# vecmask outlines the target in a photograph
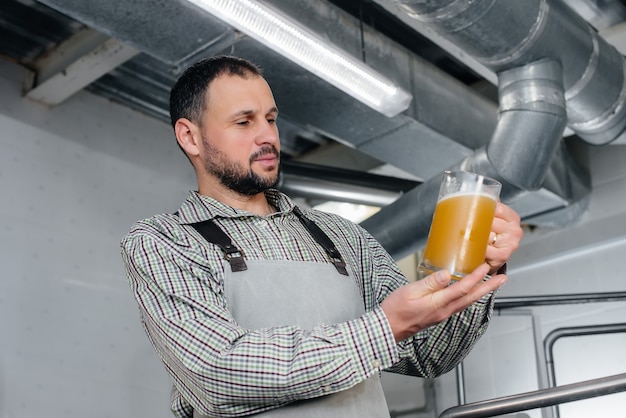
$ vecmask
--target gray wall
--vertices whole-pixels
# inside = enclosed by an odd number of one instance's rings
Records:
[[[48,109],[20,97],[20,90],[24,72],[0,59],[0,263],[2,270],[0,293],[0,416],[4,418],[61,417],[167,417],[170,388],[167,376],[150,347],[139,322],[137,309],[131,297],[121,262],[119,241],[134,220],[159,212],[176,210],[187,190],[196,186],[186,159],[173,144],[168,126],[85,93],[81,93],[60,107]]]

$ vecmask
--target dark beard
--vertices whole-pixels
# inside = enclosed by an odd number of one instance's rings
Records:
[[[239,194],[246,196],[252,196],[263,192],[275,186],[278,181],[278,175],[271,177],[261,177],[250,169],[247,170],[240,165],[227,160],[223,153],[212,147],[203,136],[203,144],[206,150],[204,162],[207,171],[217,177],[222,185]],[[250,164],[255,159],[262,155],[270,153],[278,157],[280,152],[273,146],[268,145],[250,157]]]
[[[249,170],[245,173],[241,173],[236,165],[232,165],[221,167],[215,167],[211,172],[218,177],[222,185],[242,195],[249,196],[255,195],[275,186],[278,180],[277,176],[273,178],[264,178]]]

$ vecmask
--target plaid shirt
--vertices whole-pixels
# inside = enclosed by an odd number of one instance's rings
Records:
[[[408,282],[387,252],[361,227],[338,216],[314,210],[304,211],[333,241],[352,271],[365,305],[366,314],[346,323],[320,325],[309,331],[289,326],[255,330],[242,329],[229,313],[223,290],[224,258],[218,247],[205,241],[189,224],[213,218],[249,260],[285,260],[330,263],[328,255],[310,235],[293,212],[294,204],[289,198],[275,190],[268,190],[265,195],[278,212],[263,217],[227,206],[213,199],[191,191],[176,215],[162,214],[136,223],[122,242],[122,254],[131,288],[138,303],[141,318],[150,340],[173,380],[172,411],[176,417],[191,418],[193,407],[203,414],[219,417],[249,415],[300,399],[310,398],[346,389],[383,370],[433,378],[453,369],[469,351],[486,327],[493,308],[493,296],[487,296],[466,310],[397,344],[379,304],[387,295]],[[279,380],[281,373],[288,379]]]

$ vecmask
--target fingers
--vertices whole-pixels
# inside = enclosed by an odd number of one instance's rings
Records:
[[[492,230],[489,243],[494,246],[499,240],[501,245],[503,243],[520,241],[523,232],[520,225],[521,221],[520,216],[513,209],[502,203],[497,203],[496,210],[492,226]]]
[[[423,297],[428,297],[445,288],[452,280],[449,272],[445,270],[441,270],[427,276],[422,279],[412,283],[407,286],[411,289],[411,299],[416,300]]]
[[[496,207],[495,217],[493,222],[486,254],[486,260],[488,264],[492,266],[492,272],[497,271],[511,256],[518,248],[523,235],[523,231],[521,227],[521,220],[519,214],[507,205],[499,202]]]
[[[499,201],[496,206],[495,217],[501,219],[507,222],[513,222],[519,224],[520,222],[520,217],[518,213],[510,207],[505,204]]]
[[[486,264],[482,264],[470,274],[466,275],[462,280],[452,283],[449,287],[450,279],[450,274],[446,271],[440,271],[425,278],[425,284],[437,298],[437,305],[442,307],[451,306],[451,304],[456,303],[463,308],[467,307],[485,295],[492,291],[497,289],[501,284],[502,276],[494,280],[484,280],[489,271],[490,266]],[[490,285],[483,285],[488,282]],[[438,289],[433,291],[438,285]],[[437,285],[432,284],[437,282]]]
[[[483,264],[470,274],[466,276],[461,280],[457,282],[445,289],[447,302],[447,307],[451,310],[450,315],[461,311],[468,307],[486,295],[499,289],[507,280],[507,275],[496,275],[486,280],[485,278],[491,267],[487,264]]]
[[[507,277],[503,275],[497,275],[485,281],[485,276],[490,268],[487,264],[483,264],[473,272],[457,282],[450,284],[451,276],[447,271],[440,271],[430,275],[422,280],[407,284],[395,290],[382,301],[381,308],[386,316],[396,341],[399,341],[419,331],[436,324],[463,310],[502,285]]]

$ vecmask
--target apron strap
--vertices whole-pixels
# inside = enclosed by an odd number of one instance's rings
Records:
[[[191,224],[208,242],[218,245],[224,253],[224,257],[229,263],[233,272],[248,270],[244,260],[242,251],[237,248],[232,242],[229,236],[211,219]],[[338,272],[343,275],[348,276],[345,262],[335,245],[325,232],[316,224],[305,216],[296,205],[293,210],[300,221],[310,233],[317,243],[321,245],[326,252]]]
[[[322,246],[330,258],[335,267],[340,274],[348,276],[348,273],[346,269],[346,264],[341,255],[334,244],[328,236],[319,226],[309,219],[305,217],[301,210],[296,205],[293,210],[301,222],[318,243]]]
[[[208,242],[218,245],[222,249],[225,258],[230,264],[232,272],[235,272],[247,270],[247,266],[244,260],[242,251],[237,248],[232,242],[229,236],[210,219],[205,221],[191,224]]]

